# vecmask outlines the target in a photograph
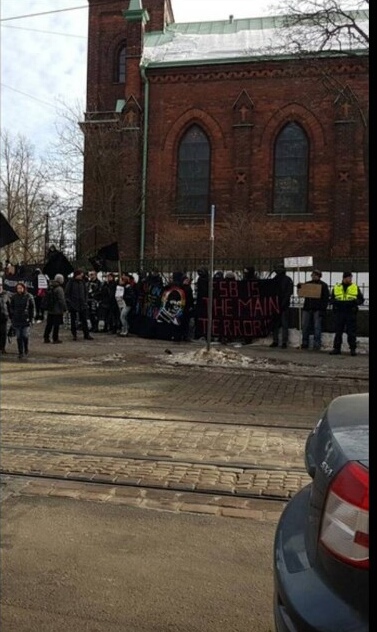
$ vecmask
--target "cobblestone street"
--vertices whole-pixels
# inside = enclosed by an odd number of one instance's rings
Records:
[[[120,497],[144,502],[147,490],[161,494],[162,506],[175,510],[186,505],[181,492],[199,495],[196,506],[207,507],[210,513],[214,511],[214,496],[220,511],[232,499],[235,512],[255,505],[257,499],[280,503],[294,494],[309,480],[304,467],[304,448],[307,435],[330,400],[338,395],[369,390],[368,355],[334,358],[327,354],[303,353],[298,349],[272,350],[263,345],[250,345],[224,352],[214,350],[214,357],[228,352],[229,364],[181,363],[183,359],[204,346],[199,343],[170,345],[163,341],[136,338],[122,339],[98,334],[93,342],[72,342],[65,331],[64,344],[58,347],[41,345],[35,338],[28,363],[17,363],[9,353],[2,367],[2,455],[3,493],[8,493],[12,486],[27,493],[78,493],[68,482],[82,485],[80,496],[87,490],[91,499],[97,483],[98,498],[118,502]]]

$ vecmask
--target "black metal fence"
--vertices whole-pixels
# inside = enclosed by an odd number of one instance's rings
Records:
[[[334,285],[341,280],[342,271],[351,270],[354,274],[354,280],[360,287],[365,297],[365,308],[369,307],[369,259],[364,257],[351,257],[322,259],[313,257],[313,267],[300,270],[299,275],[296,269],[290,269],[288,273],[292,276],[295,286],[295,292],[291,302],[292,306],[299,305],[299,299],[296,292],[297,282],[304,282],[310,279],[311,269],[317,268],[323,271],[325,280],[331,290]],[[191,275],[195,282],[197,270],[204,267],[210,269],[210,259],[191,259],[153,258],[144,260],[141,266],[140,259],[129,259],[119,262],[107,263],[109,270],[117,272],[119,267],[123,271],[135,274],[157,270],[167,283],[173,273],[179,271]],[[257,275],[261,278],[267,278],[272,272],[277,264],[283,263],[284,259],[267,257],[246,259],[234,258],[214,258],[214,271],[233,272],[238,279],[242,278],[243,269],[248,266],[254,266]],[[74,262],[74,267],[83,267],[86,271],[92,267],[88,259],[84,259]]]
[[[210,267],[210,262],[209,258],[193,259],[186,258],[182,259],[162,258],[147,258],[140,262],[140,259],[127,259],[120,262],[121,269],[125,271],[132,272],[149,271],[155,269],[159,270],[162,274],[171,274],[176,271],[189,272],[193,273],[201,267]],[[231,271],[241,273],[245,266],[254,266],[256,272],[262,275],[271,272],[277,264],[283,263],[284,259],[267,257],[263,258],[254,258],[250,257],[249,259],[231,258],[214,258],[214,270]],[[329,273],[350,270],[355,273],[369,273],[369,259],[365,257],[358,257],[330,258],[326,259],[313,257],[313,267],[329,272]],[[87,269],[91,267],[88,259],[83,259],[75,263]],[[117,264],[114,263],[115,267],[115,272],[117,269]]]

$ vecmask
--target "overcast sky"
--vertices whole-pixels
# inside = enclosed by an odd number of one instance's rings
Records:
[[[1,33],[1,128],[13,134],[20,133],[32,142],[38,154],[43,152],[49,142],[56,138],[55,124],[57,100],[72,104],[78,101],[85,103],[86,85],[87,19],[87,0],[0,0]],[[263,16],[270,12],[268,0],[172,0],[176,22],[215,20],[226,20],[231,13],[236,18]],[[127,9],[129,0],[125,0],[124,5]]]

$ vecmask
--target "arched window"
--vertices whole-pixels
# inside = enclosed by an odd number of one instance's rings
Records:
[[[118,51],[115,64],[115,81],[118,83],[126,83],[126,45],[122,44]]]
[[[301,127],[296,122],[289,122],[282,130],[276,139],[274,155],[274,186],[273,213],[278,214],[304,214],[308,212],[308,178],[309,144],[307,136]]]
[[[201,128],[197,125],[193,125],[184,135],[180,143],[178,151],[178,172],[177,195],[177,212],[180,214],[209,214],[210,210],[210,157],[211,153],[209,140]]]

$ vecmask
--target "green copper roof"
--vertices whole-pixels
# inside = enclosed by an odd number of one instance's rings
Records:
[[[130,0],[130,2],[128,10],[123,10],[122,14],[125,19],[130,22],[141,22],[145,24],[150,20],[149,15],[147,10],[143,8],[142,4],[142,0]]]
[[[128,11],[138,11],[143,10],[142,1],[143,0],[130,0],[130,5],[129,3]]]
[[[167,26],[164,31],[146,33],[142,64],[146,65],[171,66],[177,66],[209,63],[210,64],[225,62],[252,60],[271,58],[284,58],[296,56],[293,50],[289,50],[286,36],[288,27],[284,26],[284,16],[266,16],[258,18],[230,19],[223,21],[183,23],[174,23]],[[350,45],[348,34],[345,28],[342,32],[343,39],[341,48],[339,44],[341,37],[321,51],[321,55],[343,54],[343,51],[368,54],[368,46],[362,42],[354,42]],[[365,11],[351,12],[357,23],[367,32],[369,27],[369,12]],[[317,54],[319,49],[314,48],[306,52]],[[310,35],[314,32],[316,27],[309,25]],[[312,41],[309,36],[310,46]]]

